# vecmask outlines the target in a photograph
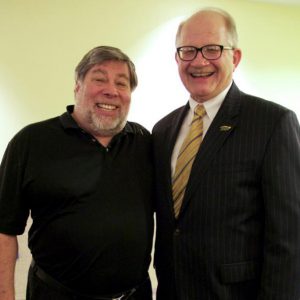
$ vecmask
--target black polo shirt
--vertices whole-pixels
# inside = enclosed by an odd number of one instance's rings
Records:
[[[153,229],[153,209],[152,205],[153,181],[150,135],[143,127],[135,123],[128,122],[122,132],[115,136],[107,148],[103,147],[98,141],[78,127],[71,115],[73,107],[69,107],[69,111],[58,117],[30,125],[21,130],[10,142],[3,158],[0,171],[0,232],[13,235],[22,234],[30,211],[33,221],[29,234],[29,247],[37,264],[56,279],[69,287],[81,292],[100,294],[109,294],[125,290],[140,283],[146,276],[150,261]]]

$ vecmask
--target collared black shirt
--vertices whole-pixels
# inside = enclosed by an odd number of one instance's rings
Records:
[[[100,294],[109,294],[128,289],[140,283],[146,276],[150,261],[153,227],[153,209],[152,205],[153,181],[150,133],[137,123],[128,122],[122,132],[114,137],[108,147],[103,147],[98,141],[78,127],[71,115],[72,107],[68,107],[70,111],[58,117],[27,126],[16,135],[9,144],[2,161],[0,172],[0,232],[13,235],[23,234],[29,212],[34,220],[29,232],[29,247],[37,264],[56,279],[69,287],[81,292]]]

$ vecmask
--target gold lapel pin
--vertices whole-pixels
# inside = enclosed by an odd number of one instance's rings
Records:
[[[220,126],[220,131],[229,131],[232,127],[233,126],[224,125],[222,126]]]

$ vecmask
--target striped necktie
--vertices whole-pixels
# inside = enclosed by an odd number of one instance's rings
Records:
[[[177,218],[179,213],[191,170],[195,157],[197,153],[202,140],[203,130],[203,117],[206,113],[203,105],[197,105],[195,109],[193,118],[192,122],[190,126],[190,130],[185,138],[178,155],[174,174],[172,180],[172,190],[173,194],[174,206],[175,217]]]

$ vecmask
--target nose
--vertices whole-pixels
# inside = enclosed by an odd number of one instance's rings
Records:
[[[194,60],[190,63],[194,65],[198,65],[205,66],[210,64],[209,60],[205,59],[202,54],[201,51],[198,51],[196,56]]]
[[[112,83],[107,83],[102,92],[104,92],[102,93],[108,97],[114,97],[118,95],[118,90],[114,84]]]

